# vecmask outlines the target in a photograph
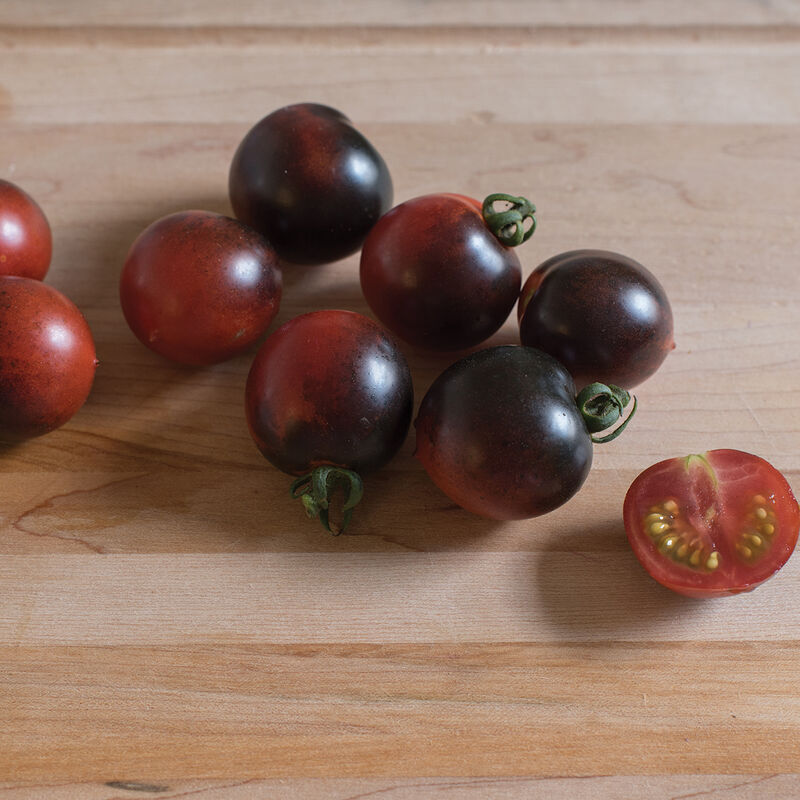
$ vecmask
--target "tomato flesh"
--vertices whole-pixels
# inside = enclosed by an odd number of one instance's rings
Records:
[[[624,520],[627,535],[636,556],[650,575],[661,584],[682,594],[695,597],[723,596],[751,590],[770,577],[784,565],[794,550],[800,527],[800,508],[785,477],[762,458],[742,451],[725,449],[659,462],[639,475],[629,489],[624,502]]]

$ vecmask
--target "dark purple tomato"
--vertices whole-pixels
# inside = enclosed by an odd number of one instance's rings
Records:
[[[521,265],[508,240],[500,238],[490,227],[477,200],[457,194],[433,194],[416,198],[398,205],[381,218],[369,234],[362,250],[360,266],[361,288],[370,307],[381,322],[400,338],[417,347],[433,350],[457,350],[477,345],[498,330],[508,316],[518,298],[521,281]],[[510,225],[504,221],[498,231]]]
[[[0,179],[0,275],[11,275],[42,280],[48,271],[52,254],[52,238],[50,226],[41,208],[28,194],[14,184]]]
[[[358,250],[372,226],[392,204],[393,188],[388,168],[379,153],[342,113],[327,106],[310,103],[302,103],[281,108],[265,117],[248,132],[235,153],[229,173],[229,194],[235,216],[267,237],[282,259],[299,264],[319,264],[338,260]]]
[[[299,478],[292,491],[301,498],[310,516],[319,515],[328,528],[328,495],[337,482],[346,487],[345,525],[362,489],[359,475],[377,470],[392,458],[405,440],[411,419],[413,396],[411,376],[405,357],[380,325],[359,314],[340,310],[325,310],[303,314],[284,324],[267,339],[258,352],[249,373],[246,389],[246,414],[250,432],[260,451],[276,467]]]
[[[91,389],[97,364],[93,339],[88,325],[77,307],[59,291],[34,279],[0,275],[0,439],[4,441],[18,441],[48,433],[64,424],[83,406]]]
[[[595,438],[590,433],[612,426],[631,397],[624,391],[614,392],[615,387],[601,387],[576,400],[574,383],[567,370],[552,357],[533,348],[517,346],[498,346],[477,351],[454,363],[439,376],[423,398],[416,421],[416,456],[436,485],[461,507],[482,516],[497,519],[522,519],[544,514],[563,504],[580,489],[591,467],[593,442],[609,441],[627,421],[611,437]]]
[[[134,242],[129,252],[121,275],[120,298],[123,312],[132,331],[148,347],[170,360],[189,365],[206,365],[226,360],[248,349],[266,330],[278,311],[281,295],[281,275],[276,254],[261,235],[234,219],[206,211],[186,211],[167,216],[151,224]]]
[[[548,352],[568,368],[579,388],[593,380],[615,384],[629,390],[652,375],[674,347],[672,310],[664,290],[656,278],[638,262],[617,253],[599,250],[576,250],[557,255],[544,262],[530,275],[522,289],[518,310],[521,343]]]

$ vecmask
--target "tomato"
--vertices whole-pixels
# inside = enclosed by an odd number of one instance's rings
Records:
[[[788,483],[781,473],[760,457],[736,450],[722,449],[683,458],[673,458],[655,464],[639,475],[628,490],[624,503],[625,529],[634,552],[648,573],[661,584],[679,593],[694,597],[714,597],[752,590],[781,568],[794,550],[800,527],[800,509]]]
[[[623,255],[602,250],[577,250],[559,254],[545,261],[529,277],[523,287],[518,308],[521,343],[546,351],[565,364],[579,388],[593,379],[631,389],[654,373],[674,346],[672,313],[666,294],[657,279],[641,264]]]
[[[264,238],[236,220],[207,211],[186,211],[167,216],[153,223],[136,239],[129,252],[121,274],[120,297],[123,313],[132,331],[147,346],[164,357],[183,364],[206,365],[226,360],[246,350],[265,332],[278,311],[281,295],[281,276],[276,255]]]
[[[303,103],[282,108],[266,116],[247,133],[234,155],[229,174],[229,195],[236,217],[260,232],[270,241],[282,259],[299,264],[318,264],[338,260],[358,250],[371,227],[391,205],[393,190],[390,174],[381,155],[341,112],[323,105]]]
[[[432,479],[452,500],[471,512],[494,519],[521,519],[545,514],[563,504],[580,489],[591,467],[593,442],[609,441],[627,421],[609,437],[595,438],[591,434],[614,425],[631,397],[615,387],[591,387],[576,400],[573,381],[566,369],[553,358],[531,347],[499,346],[478,351],[454,363],[438,377],[422,400],[416,422],[416,455]]]
[[[338,483],[346,489],[343,530],[361,494],[361,475],[378,469],[391,459],[403,443],[409,427],[413,400],[411,376],[405,357],[382,328],[364,316],[344,310],[325,310],[304,314],[287,322],[265,340],[252,365],[246,384],[246,414],[250,432],[260,451],[274,466],[300,479],[293,484],[293,495],[301,498],[310,516],[318,516],[329,530],[329,495]]]
[[[0,275],[11,275],[42,280],[49,269],[52,253],[52,238],[50,226],[41,208],[27,193],[12,183],[0,179]]]
[[[499,329],[508,316],[518,296],[521,282],[521,263],[511,247],[529,237],[535,228],[534,207],[525,199],[493,194],[481,205],[477,200],[456,194],[432,194],[412,199],[397,206],[380,219],[368,236],[361,254],[360,277],[363,293],[372,311],[398,337],[415,346],[432,350],[459,350],[479,344]],[[509,211],[495,212],[495,202],[501,199],[513,204]],[[525,218],[531,221],[530,227],[525,227]]]
[[[22,277],[0,276],[0,440],[17,441],[41,435],[60,427],[82,407],[90,392],[97,364],[93,339],[88,325],[76,306],[59,291],[36,280]]]

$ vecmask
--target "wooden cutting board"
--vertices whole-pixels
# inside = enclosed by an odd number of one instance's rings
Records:
[[[682,599],[648,579],[629,550],[621,523],[622,498],[636,473],[657,460],[723,446],[755,452],[770,460],[800,489],[800,226],[800,4],[710,0],[692,3],[478,2],[226,3],[5,0],[0,7],[0,176],[23,185],[42,204],[54,228],[55,256],[48,280],[79,304],[94,331],[101,363],[89,403],[64,429],[0,454],[0,796],[11,798],[425,798],[796,798],[800,791],[800,555],[753,595],[703,602]],[[539,206],[539,231],[520,253],[526,274],[551,254],[583,246],[628,253],[656,273],[673,301],[677,348],[639,392],[640,414],[618,441],[598,447],[588,484],[567,506],[536,520],[500,524],[462,512],[431,484],[413,456],[414,432],[390,466],[369,480],[350,535],[332,538],[306,519],[287,495],[288,478],[264,462],[246,433],[242,389],[253,353],[202,371],[170,365],[140,345],[125,325],[117,301],[118,276],[129,244],[147,224],[166,213],[195,207],[229,214],[226,170],[238,141],[257,119],[281,105],[306,100],[325,102],[348,114],[388,160],[399,201],[431,191],[525,193]],[[331,266],[288,270],[278,325],[305,310],[338,307],[366,313],[354,256]],[[452,356],[429,357],[407,348],[418,401]],[[517,341],[513,317],[490,343]]]

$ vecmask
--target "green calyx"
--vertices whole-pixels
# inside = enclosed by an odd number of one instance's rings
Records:
[[[363,497],[363,485],[360,477],[356,472],[338,467],[324,465],[315,468],[312,472],[297,479],[292,484],[290,489],[292,498],[300,499],[309,518],[319,518],[324,528],[334,535],[339,535],[345,530],[352,516],[353,510]],[[330,517],[331,497],[334,491],[343,490],[344,500],[341,506],[342,520],[340,526],[331,528]]]
[[[482,207],[482,214],[485,222],[494,235],[504,245],[510,247],[518,246],[529,239],[536,229],[535,206],[524,197],[517,197],[502,193],[496,193],[488,196],[484,201]],[[507,207],[500,210],[495,209],[496,203],[503,203]],[[528,219],[532,221],[527,225]]]
[[[592,442],[599,444],[610,442],[621,434],[636,412],[637,404],[636,398],[625,390],[617,386],[598,383],[594,383],[585,387],[577,396],[576,403],[590,434],[598,433],[607,430],[617,423],[624,415],[624,410],[633,398],[633,404],[626,419],[610,433],[601,437],[591,436]]]

